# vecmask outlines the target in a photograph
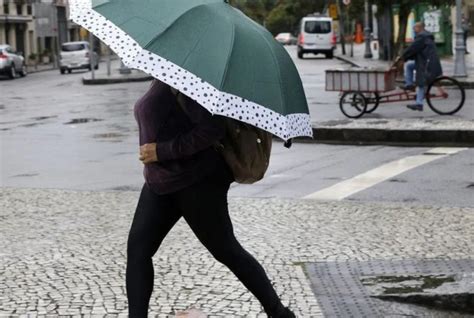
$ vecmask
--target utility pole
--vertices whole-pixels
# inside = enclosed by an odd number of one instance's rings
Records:
[[[455,31],[456,36],[455,59],[455,64],[454,77],[467,77],[467,72],[466,67],[465,56],[466,48],[464,42],[464,32],[462,26],[462,0],[456,0],[456,33]]]
[[[365,0],[365,27],[364,31],[365,35],[365,51],[364,58],[369,58],[367,59],[373,58],[373,56],[371,48],[371,33],[370,22],[371,16],[370,11],[370,5],[369,0]]]
[[[95,78],[95,63],[97,63],[99,62],[94,59],[94,52],[93,48],[94,44],[92,32],[89,32],[89,54],[91,70],[91,79],[94,80]]]
[[[107,76],[111,76],[111,50],[109,46],[107,46]]]

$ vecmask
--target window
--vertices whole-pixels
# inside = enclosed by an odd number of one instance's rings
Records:
[[[4,3],[3,6],[4,14],[9,14],[9,5],[8,3]]]
[[[27,15],[32,15],[33,14],[32,11],[32,6],[31,5],[27,5]]]
[[[67,52],[78,51],[85,50],[86,48],[85,44],[64,44],[66,45],[62,45],[61,49],[63,52]]]
[[[23,13],[23,6],[20,4],[18,4],[16,5],[17,15],[22,15]]]
[[[329,21],[307,21],[305,24],[305,31],[306,33],[315,34],[326,34],[331,32],[331,22]]]

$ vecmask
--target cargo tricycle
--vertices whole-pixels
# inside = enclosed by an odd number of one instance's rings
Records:
[[[326,70],[326,91],[337,91],[341,92],[340,102],[339,102],[342,113],[349,118],[359,118],[366,114],[374,112],[381,104],[410,101],[416,100],[416,91],[399,88],[396,88],[397,69],[394,66],[389,69],[378,69],[364,68],[342,69]],[[435,112],[441,115],[452,115],[456,113],[463,107],[466,97],[465,91],[461,84],[453,78],[446,76],[442,76],[435,79],[428,84],[425,96],[427,102],[430,108]]]

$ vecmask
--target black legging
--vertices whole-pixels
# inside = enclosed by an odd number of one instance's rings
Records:
[[[221,170],[192,186],[172,194],[164,195],[157,195],[145,184],[142,189],[130,231],[127,246],[126,290],[129,304],[129,314],[131,318],[147,317],[149,302],[153,288],[154,274],[152,259],[166,235],[182,216],[200,241],[218,261],[227,266],[237,277],[256,297],[260,302],[269,316],[276,317],[284,308],[262,266],[242,247],[234,236],[232,223],[228,213],[227,200],[227,194],[230,183],[228,172]]]

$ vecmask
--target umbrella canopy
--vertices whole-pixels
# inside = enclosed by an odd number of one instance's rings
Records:
[[[196,101],[212,113],[227,116],[250,124],[268,131],[285,140],[300,136],[312,136],[311,122],[305,95],[299,75],[291,58],[282,45],[278,43],[268,31],[238,10],[222,0],[70,0],[71,17],[73,21],[84,27],[108,45],[123,61],[129,67],[139,69],[177,89]]]

